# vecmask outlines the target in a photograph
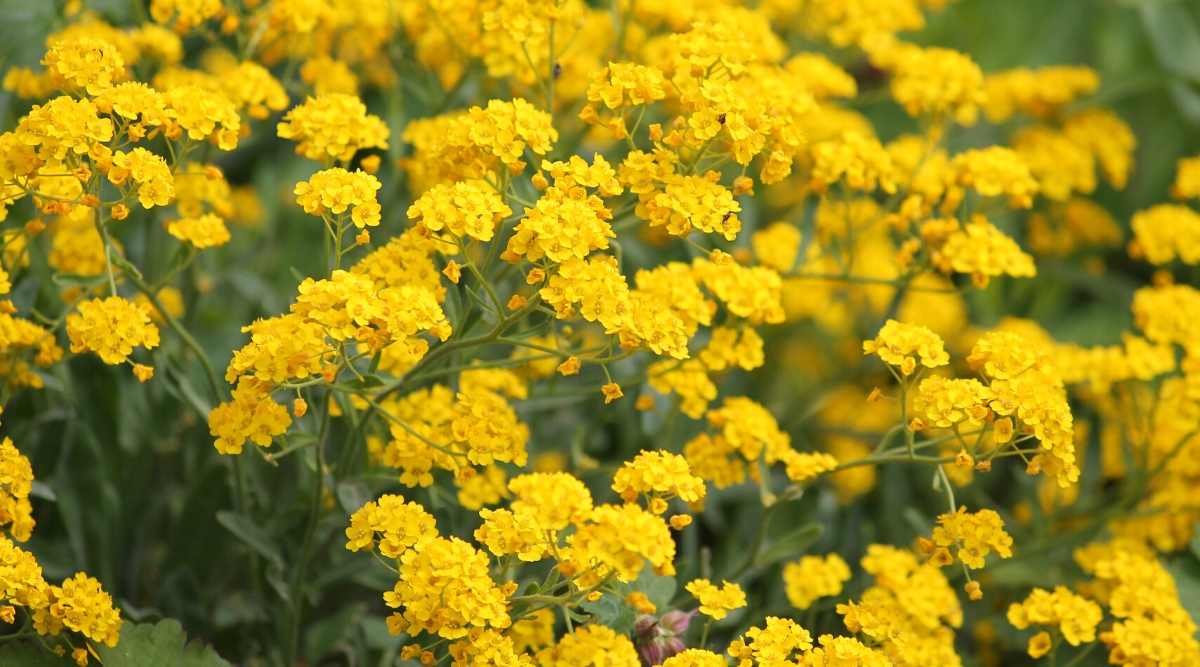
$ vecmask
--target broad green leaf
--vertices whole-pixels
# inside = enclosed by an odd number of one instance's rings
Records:
[[[793,558],[801,554],[814,544],[820,537],[823,532],[822,524],[813,523],[802,527],[778,540],[760,554],[756,561],[756,565],[763,566],[780,560]]]
[[[1200,82],[1200,29],[1185,6],[1178,3],[1143,3],[1138,9],[1142,24],[1158,61],[1164,69],[1195,82]]]
[[[205,644],[198,639],[191,642],[186,646],[179,667],[231,667],[229,662],[221,658],[210,644]]]
[[[356,482],[340,482],[337,486],[337,496],[344,510],[352,514],[371,500],[371,494],[364,484]]]
[[[219,511],[217,515],[217,520],[244,543],[256,552],[273,563],[279,568],[283,568],[283,559],[277,547],[272,539],[263,529],[244,517],[231,511]]]
[[[648,599],[662,611],[668,609],[677,589],[676,577],[657,575],[648,570],[643,570],[640,574],[633,588],[645,593]]]
[[[595,622],[608,627],[618,634],[627,634],[632,631],[636,620],[636,612],[614,593],[605,592],[600,599],[593,602],[585,601],[579,605],[580,609],[592,615]]]
[[[111,648],[103,645],[94,645],[105,667],[230,667],[230,663],[219,657],[215,651],[198,640],[186,645],[186,636],[178,620],[168,619],[155,624],[126,625],[122,628],[120,640],[116,646]]]

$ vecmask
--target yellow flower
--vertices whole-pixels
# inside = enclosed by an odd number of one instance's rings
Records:
[[[638,667],[641,662],[632,642],[624,634],[617,634],[611,629],[605,626],[592,623],[564,635],[556,645],[539,651],[537,655],[538,664],[544,667],[589,667],[593,665],[597,667]]]
[[[384,602],[391,608],[403,608],[402,617],[408,624],[407,633],[414,635],[424,631],[450,639],[468,636],[468,627],[504,629],[512,623],[506,610],[505,595],[490,577],[488,556],[457,537],[436,537],[421,548],[406,549],[400,556],[399,579],[393,590],[384,594]]]
[[[1031,658],[1038,659],[1048,653],[1052,645],[1052,641],[1050,636],[1047,632],[1042,631],[1030,638],[1027,651]]]
[[[715,586],[706,579],[696,579],[686,585],[686,590],[694,595],[701,603],[699,608],[700,612],[716,620],[724,619],[729,611],[746,606],[746,597],[739,585],[725,581],[720,588]]]
[[[251,118],[264,119],[270,116],[272,112],[281,111],[288,106],[289,100],[287,93],[282,84],[270,74],[266,68],[252,61],[245,61],[232,68],[222,72],[220,78],[223,91],[235,108],[245,111]]]
[[[824,557],[805,556],[795,563],[786,563],[783,573],[785,589],[789,602],[798,609],[808,609],[817,598],[840,595],[845,582],[849,581],[851,577],[849,567],[841,557],[836,554],[830,554]]]
[[[349,161],[358,150],[372,148],[386,149],[390,130],[378,116],[367,114],[365,105],[356,96],[335,93],[312,98],[289,111],[277,127],[278,134],[281,138],[299,141],[296,152],[308,158],[324,163],[330,160]]]
[[[577,580],[580,587],[597,584],[608,570],[615,570],[617,579],[625,582],[634,581],[648,560],[657,574],[674,575],[675,544],[666,521],[634,504],[627,504],[622,506],[600,505],[592,511],[590,521],[578,527],[577,532],[567,537],[567,542],[572,550],[571,560],[582,565],[577,570],[582,572],[597,562],[602,567],[584,574]]]
[[[1051,592],[1035,587],[1023,602],[1010,604],[1007,614],[1008,621],[1017,628],[1022,630],[1032,625],[1055,627],[1061,632],[1064,639],[1073,646],[1096,641],[1096,627],[1104,617],[1101,608],[1095,601],[1084,598],[1072,592],[1067,587],[1059,585]]]
[[[632,462],[628,462],[615,473],[612,488],[627,502],[634,502],[640,494],[645,494],[649,497],[666,499],[677,497],[688,503],[695,503],[704,499],[706,491],[703,480],[690,474],[689,464],[683,456],[672,454],[668,452],[642,451]]]
[[[533,207],[525,209],[526,218],[515,227],[514,234],[509,240],[505,257],[511,261],[520,256],[531,262],[544,258],[560,263],[572,259],[584,259],[592,250],[603,250],[609,247],[608,239],[616,236],[607,221],[611,214],[597,197],[576,198],[555,186],[546,190]]]
[[[199,218],[175,220],[168,223],[167,228],[168,233],[182,241],[189,242],[197,248],[218,247],[225,244],[231,238],[223,219],[212,214],[205,214]]]
[[[1082,94],[1090,94],[1099,87],[1099,77],[1095,71],[1085,66],[1052,66],[1033,70],[1024,67],[988,75],[985,84],[986,102],[984,106],[989,121],[995,123],[1005,122],[1018,110],[1039,119],[1047,118]]]
[[[89,639],[103,643],[111,648],[119,642],[119,632],[123,622],[117,609],[113,608],[111,595],[103,591],[99,582],[79,571],[73,578],[64,580],[62,586],[50,586],[48,592],[49,606],[34,610],[34,625],[39,634],[58,635],[63,627],[80,633]]]
[[[118,296],[111,296],[104,300],[97,299],[80,302],[77,306],[78,311],[67,316],[67,332],[70,339],[72,352],[77,353],[88,351],[96,352],[106,364],[123,364],[135,346],[141,346],[151,349],[160,343],[158,328],[151,321],[146,307],[139,307]]]
[[[87,99],[75,100],[67,96],[61,96],[41,105],[34,105],[29,114],[20,120],[14,135],[23,145],[36,147],[38,157],[42,160],[62,160],[71,154],[80,155],[87,153],[96,145],[112,141],[114,129],[112,120],[98,117],[98,105]]]
[[[232,150],[237,147],[241,120],[233,103],[221,92],[207,90],[193,84],[171,89],[163,94],[168,114],[180,132],[185,132],[190,140],[199,141],[207,138],[224,150]],[[168,136],[172,137],[172,132],[168,129]]]
[[[350,526],[344,531],[349,540],[345,547],[351,551],[372,550],[378,537],[380,552],[385,558],[397,559],[409,548],[420,549],[438,536],[435,519],[420,505],[414,502],[405,503],[404,498],[398,495],[385,494],[376,501],[366,503],[350,517]]]
[[[460,238],[465,236],[478,241],[485,242],[492,240],[496,227],[513,212],[494,191],[481,189],[468,183],[459,182],[452,185],[439,184],[420,197],[408,210],[407,214],[410,219],[419,219],[421,225],[435,232],[445,229]]]
[[[125,77],[124,60],[116,47],[106,41],[86,38],[60,40],[53,44],[42,62],[50,73],[55,86],[66,91],[84,90],[88,95],[95,96],[108,89]]]
[[[294,192],[297,196],[297,201],[307,213],[314,215],[324,215],[327,211],[337,216],[339,220],[350,209],[350,219],[361,230],[367,226],[378,226],[381,218],[376,193],[381,187],[381,183],[373,176],[362,171],[349,172],[339,167],[318,172],[308,180],[297,183]]]
[[[1200,214],[1185,206],[1166,204],[1160,204],[1134,214],[1130,223],[1136,238],[1130,247],[1130,254],[1136,258],[1143,258],[1155,265],[1167,264],[1178,257],[1183,263],[1190,265],[1200,263]]]
[[[1021,155],[1009,148],[998,146],[993,146],[983,149],[972,149],[954,157],[952,165],[957,172],[957,183],[974,189],[986,198],[1003,194],[1009,197],[1010,206],[1014,208],[1031,208],[1033,196],[1039,192],[1039,185]]]
[[[863,342],[864,354],[875,354],[888,364],[899,367],[906,377],[914,372],[918,355],[922,366],[932,368],[949,364],[949,355],[944,351],[942,339],[925,327],[913,324],[903,324],[894,320],[888,320],[875,339]]]
[[[108,180],[118,186],[123,186],[127,181],[131,180],[138,184],[139,201],[144,208],[167,205],[174,196],[174,180],[166,161],[160,156],[156,155],[141,147],[135,147],[128,153],[119,150],[114,153],[111,159],[111,166],[107,170]]]
[[[939,526],[934,529],[933,540],[940,547],[958,546],[957,556],[967,566],[973,569],[978,569],[984,567],[984,557],[994,551],[1004,559],[1012,556],[1011,547],[1013,540],[1004,529],[1004,523],[995,511],[987,509],[981,510],[973,514],[967,512],[965,507],[960,506],[957,512],[940,515],[938,519]]]
[[[187,35],[191,28],[199,26],[202,22],[224,12],[222,0],[152,0],[150,4],[150,13],[154,20],[161,24],[173,24],[174,29],[181,34]]]

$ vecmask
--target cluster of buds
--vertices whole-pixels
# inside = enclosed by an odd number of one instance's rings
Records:
[[[691,618],[698,612],[694,611],[688,612],[673,610],[665,613],[660,617],[649,614],[641,614],[636,622],[634,635],[637,648],[644,664],[653,667],[661,664],[667,659],[687,649],[682,637],[688,630]]]

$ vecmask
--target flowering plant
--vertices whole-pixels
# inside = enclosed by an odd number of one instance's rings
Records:
[[[1125,190],[1150,191],[1133,173],[1139,138],[1095,68],[1080,64],[985,69],[964,49],[930,45],[988,3],[974,0],[765,0],[759,3],[548,0],[131,0],[111,8],[73,0],[45,4],[25,18],[38,44],[13,43],[3,79],[9,113],[0,140],[0,548],[0,665],[398,665],[617,667],[951,666],[1025,663],[1200,666],[1196,619],[1200,572],[1200,297],[1193,268],[1200,260],[1200,157],[1179,160],[1174,181],[1119,224]],[[1166,25],[1188,28],[1186,8],[1149,3],[1139,11],[1147,39],[1163,52]],[[1063,324],[1087,312],[1104,326],[1089,334]],[[1161,171],[1161,151],[1141,159]]]

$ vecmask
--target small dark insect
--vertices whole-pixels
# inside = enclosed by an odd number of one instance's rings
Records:
[[[727,222],[732,215],[732,212],[727,212],[723,215],[722,219],[722,223],[723,223]]]
[[[726,115],[725,113],[721,113],[718,117],[718,122],[723,125],[726,121]]]
[[[553,78],[556,79],[560,77],[562,73],[562,67],[560,63],[555,63],[553,70]]]

